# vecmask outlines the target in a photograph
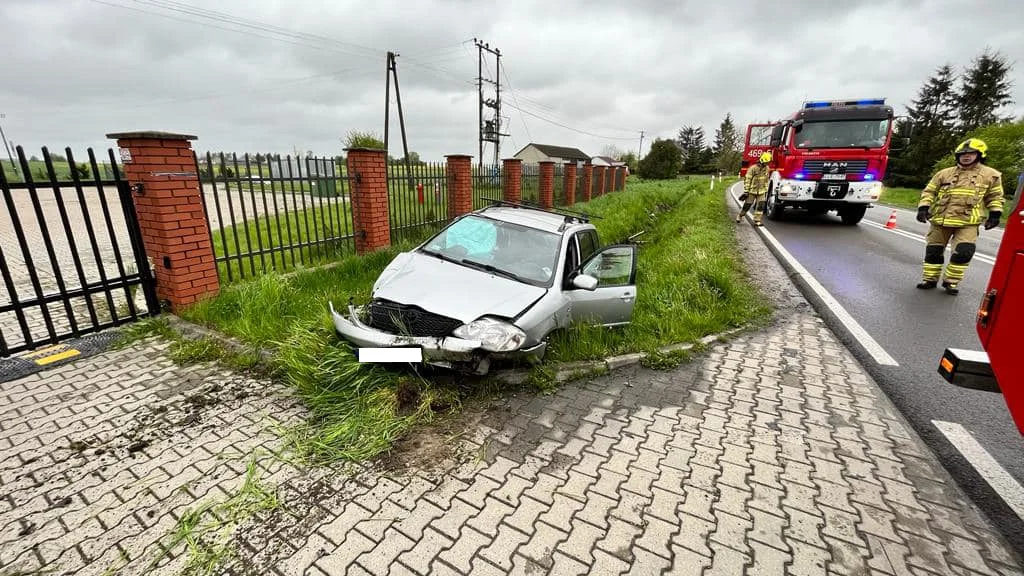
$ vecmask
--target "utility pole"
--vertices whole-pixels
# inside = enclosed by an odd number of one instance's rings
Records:
[[[16,176],[20,176],[19,170],[17,165],[14,161],[12,154],[2,127],[2,122],[0,122],[0,139],[2,139],[10,161],[12,167],[14,171]],[[0,120],[5,119],[6,115],[0,112]]]
[[[640,132],[640,144],[639,144],[637,160],[638,160],[638,162],[641,157],[642,153],[642,147],[644,135],[644,131],[642,129]]]
[[[500,106],[500,50],[492,48],[488,44],[474,38],[474,42],[478,49],[478,58],[479,138],[479,156],[478,165],[482,167],[484,142],[490,142],[494,144],[494,164],[498,165],[500,150],[500,137],[509,135],[501,132],[502,120]],[[491,80],[483,78],[483,60],[485,51],[496,57],[496,80]],[[484,99],[483,86],[484,81],[495,86],[495,97],[491,99]],[[494,110],[493,119],[484,119],[483,110],[485,106]]]
[[[396,102],[398,110],[404,157],[402,162],[405,166],[405,172],[412,188],[412,180],[406,132],[404,121],[404,115],[401,100],[396,60],[398,54],[389,51],[387,54],[387,72],[384,137],[385,155],[389,152],[388,142],[389,128],[390,102],[390,86],[393,78],[395,85]]]

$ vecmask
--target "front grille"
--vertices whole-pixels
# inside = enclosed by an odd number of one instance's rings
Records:
[[[803,164],[803,172],[808,175],[820,175],[824,172],[825,164],[830,164],[835,163],[840,165],[838,173],[861,175],[867,171],[868,160],[841,160],[837,161],[815,160],[805,160]]]
[[[380,298],[373,300],[368,307],[369,316],[367,324],[376,329],[396,334],[420,337],[443,337],[448,335],[463,323],[458,320],[426,311],[418,307],[405,305]]]

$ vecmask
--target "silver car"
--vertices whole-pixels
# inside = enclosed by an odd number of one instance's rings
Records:
[[[549,334],[576,322],[596,323],[605,326],[621,326],[630,323],[637,296],[636,276],[637,246],[630,243],[601,247],[597,231],[585,215],[569,211],[549,210],[518,204],[498,203],[461,216],[417,248],[397,255],[375,281],[370,302],[364,306],[349,304],[347,316],[329,306],[337,332],[357,348],[414,348],[424,363],[468,370],[477,374],[487,374],[492,359],[543,359]]]

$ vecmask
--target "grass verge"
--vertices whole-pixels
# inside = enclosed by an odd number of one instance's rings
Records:
[[[255,347],[275,349],[274,369],[302,396],[312,415],[306,425],[290,432],[298,452],[315,460],[361,460],[385,452],[409,428],[457,411],[467,394],[473,393],[465,379],[438,378],[413,370],[398,370],[360,363],[334,333],[327,302],[343,308],[351,298],[360,303],[367,300],[376,277],[397,253],[414,245],[409,241],[366,257],[344,256],[333,267],[299,271],[293,275],[268,274],[224,287],[217,298],[204,301],[181,313],[186,319],[218,330]],[[738,252],[734,231],[720,187],[708,192],[708,179],[631,183],[626,191],[601,196],[579,208],[605,218],[595,221],[603,244],[621,243],[634,233],[645,231],[639,257],[638,300],[632,325],[620,330],[580,326],[553,335],[547,365],[535,368],[528,381],[536,388],[549,391],[555,385],[550,362],[596,359],[615,354],[644,351],[652,355],[646,365],[663,369],[685,359],[686,354],[668,355],[656,353],[659,346],[694,341],[706,335],[745,325],[767,316],[770,309],[747,280]],[[205,358],[201,344],[193,354]]]

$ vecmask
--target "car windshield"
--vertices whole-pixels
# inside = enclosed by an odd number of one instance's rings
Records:
[[[884,119],[879,120],[852,120],[807,122],[795,128],[794,141],[797,148],[877,148],[883,146],[888,136],[890,119]]]
[[[432,238],[422,247],[422,251],[449,259],[467,266],[496,273],[532,284],[547,285],[551,282],[558,258],[560,235],[519,225],[472,214],[457,221]]]

